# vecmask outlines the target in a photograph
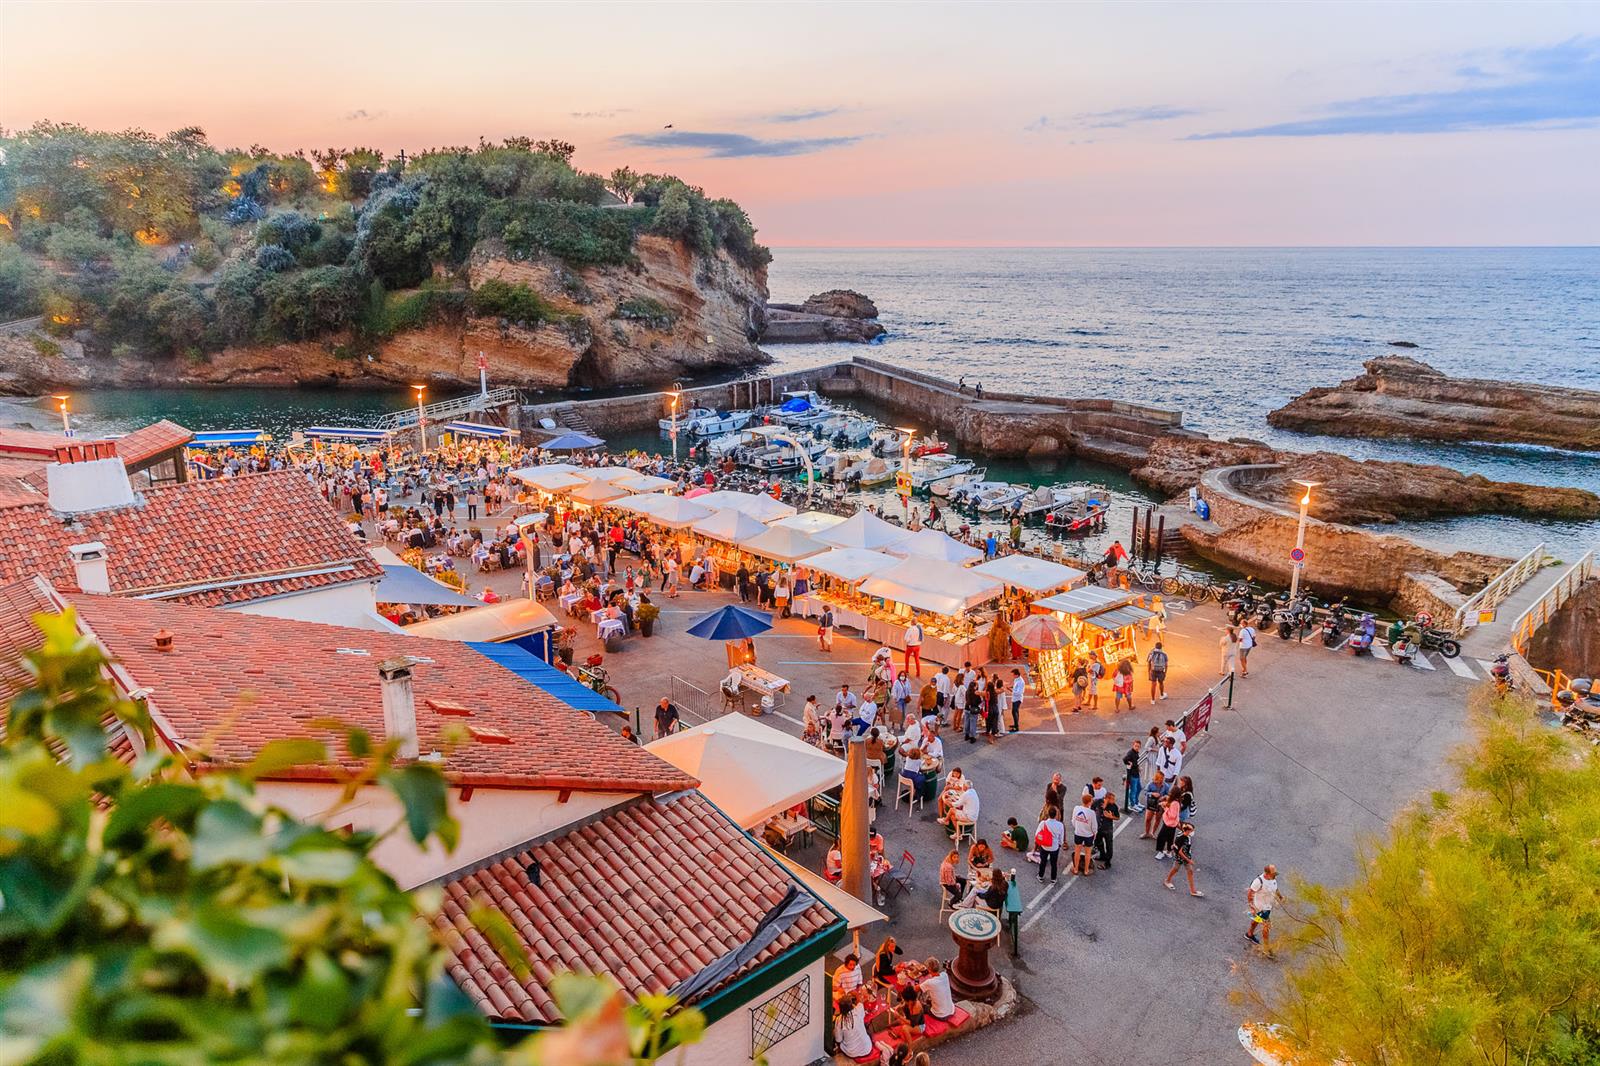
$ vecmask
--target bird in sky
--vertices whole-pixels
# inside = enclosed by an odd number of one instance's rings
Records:
[[[664,125],[663,129],[671,129],[673,128],[673,124],[668,124]]]

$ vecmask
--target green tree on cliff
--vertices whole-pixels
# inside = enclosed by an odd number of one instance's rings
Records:
[[[1285,1028],[1307,1062],[1399,1066],[1403,1064],[1580,1066],[1600,1059],[1600,754],[1541,723],[1521,699],[1486,699],[1474,710],[1477,739],[1457,760],[1463,785],[1453,794],[1436,793],[1430,806],[1403,816],[1387,838],[1361,857],[1359,876],[1344,889],[1307,885],[1290,895],[1300,901],[1287,941],[1291,965],[1285,981],[1249,974],[1244,997]]]
[[[641,186],[642,182],[640,175],[628,167],[624,166],[614,169],[609,176],[606,183],[608,189],[624,202],[631,202]]]

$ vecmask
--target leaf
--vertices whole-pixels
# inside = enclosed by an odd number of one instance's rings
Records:
[[[189,817],[206,799],[204,793],[194,785],[172,782],[157,782],[132,790],[123,796],[107,822],[104,835],[105,843],[114,846],[121,843],[124,838],[146,828],[160,818],[176,824]]]
[[[286,964],[290,956],[289,940],[277,930],[249,923],[221,905],[208,904],[186,918],[179,918],[165,923],[155,931],[152,941],[159,950],[184,951],[193,956],[203,969],[215,979],[238,985],[254,981],[268,970]]]
[[[224,800],[212,803],[201,812],[197,820],[192,845],[191,866],[199,871],[230,863],[249,864],[260,862],[270,853],[269,841],[262,835],[260,818],[236,802]]]
[[[0,835],[10,835],[14,833],[29,837],[38,837],[47,834],[59,824],[59,814],[55,807],[34,793],[9,783],[0,782]]]
[[[550,982],[550,992],[563,1018],[570,1020],[596,1013],[616,995],[617,987],[609,977],[597,975],[584,975],[569,972],[556,974]]]
[[[525,980],[531,971],[527,953],[513,926],[503,912],[494,908],[475,904],[469,909],[468,918],[505,962],[519,981]],[[563,1009],[563,1014],[569,1013]]]
[[[343,1020],[351,1005],[351,990],[350,981],[339,967],[323,951],[313,951],[307,956],[302,977],[290,992],[290,1010],[293,1021],[324,1031],[331,1030]]]
[[[397,769],[390,770],[381,775],[381,780],[399,799],[405,811],[408,830],[416,843],[421,844],[448,818],[448,789],[443,776],[432,766],[410,765]]]
[[[282,872],[293,881],[317,884],[338,884],[346,882],[360,869],[362,858],[359,854],[339,845],[303,847],[278,856],[277,863]]]
[[[320,741],[308,738],[282,738],[271,741],[263,746],[255,758],[241,770],[241,776],[249,780],[257,780],[294,766],[323,763],[328,759],[327,747]]]

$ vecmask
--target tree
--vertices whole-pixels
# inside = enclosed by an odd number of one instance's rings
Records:
[[[13,244],[0,244],[0,319],[13,319],[39,313],[42,308],[47,276],[40,266]]]
[[[614,169],[607,180],[607,188],[624,202],[631,202],[642,183],[640,176],[629,167],[623,166]]]
[[[1600,821],[1600,754],[1541,724],[1522,700],[1487,697],[1475,711],[1476,741],[1457,760],[1463,783],[1455,794],[1436,793],[1429,807],[1403,815],[1388,837],[1361,858],[1358,876],[1347,888],[1305,886],[1296,893],[1307,908],[1287,937],[1293,965],[1281,987],[1264,990],[1250,977],[1244,996],[1286,1030],[1302,1061],[1322,1063],[1575,1066],[1600,1061]]]

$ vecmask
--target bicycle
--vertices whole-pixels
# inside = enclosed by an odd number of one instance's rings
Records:
[[[1165,591],[1165,581],[1158,575],[1155,567],[1142,568],[1135,565],[1130,565],[1125,568],[1131,579],[1148,589]]]
[[[612,702],[620,705],[621,699],[619,691],[609,683],[607,671],[598,663],[591,660],[588,665],[576,668],[575,673],[576,679],[587,688],[604,696]]]

